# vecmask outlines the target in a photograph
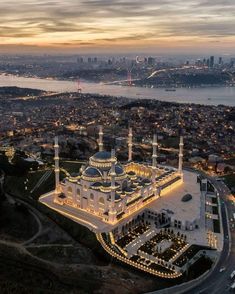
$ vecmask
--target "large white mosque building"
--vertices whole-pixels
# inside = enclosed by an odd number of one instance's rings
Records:
[[[216,194],[207,194],[207,179],[200,180],[197,173],[183,169],[183,136],[179,140],[179,153],[178,168],[158,165],[158,147],[157,136],[153,135],[152,148],[152,159],[150,164],[134,162],[132,158],[133,136],[131,127],[127,138],[128,160],[123,163],[119,162],[114,149],[110,152],[103,150],[103,130],[100,126],[98,143],[99,151],[89,158],[85,165],[80,169],[76,175],[71,175],[67,173],[67,177],[60,181],[59,151],[58,137],[55,138],[55,189],[39,198],[40,202],[57,212],[86,227],[96,234],[98,240],[106,251],[111,255],[126,263],[149,273],[166,278],[177,278],[186,270],[185,257],[179,257],[190,254],[191,246],[199,245],[202,251],[212,248],[222,250],[222,235],[215,230],[215,224],[220,218],[220,209],[212,208],[220,204]]]
[[[59,165],[59,150],[58,137],[55,138],[55,191],[41,197],[40,201],[47,204],[47,197],[63,213],[64,208],[72,210],[74,215],[81,213],[86,220],[90,219],[91,221],[102,225],[98,227],[97,231],[102,231],[103,227],[110,228],[106,225],[116,225],[134,213],[140,212],[147,207],[153,207],[164,198],[168,193],[172,194],[177,187],[183,186],[184,182],[184,174],[182,169],[183,159],[183,136],[180,137],[179,148],[179,156],[178,169],[171,167],[161,166],[157,164],[157,135],[153,136],[152,146],[153,148],[151,165],[132,161],[132,148],[133,144],[132,139],[132,130],[130,127],[127,141],[128,143],[128,158],[127,162],[123,163],[118,162],[114,149],[110,152],[103,150],[103,130],[100,126],[98,143],[99,147],[99,151],[90,157],[86,165],[82,167],[77,176],[67,176],[61,183],[59,179],[60,168]],[[172,209],[165,209],[162,207],[157,213],[164,211],[165,218],[168,217],[173,226],[177,221],[177,226],[183,229],[193,230],[199,224],[200,218],[200,214],[189,214],[188,219],[181,220],[180,215],[178,220],[172,213]]]

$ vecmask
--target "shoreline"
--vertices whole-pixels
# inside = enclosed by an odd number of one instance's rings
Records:
[[[100,83],[86,82],[82,82],[81,85],[83,94],[91,94],[97,95],[131,99],[139,101],[142,100],[155,100],[172,103],[206,105],[217,106],[221,105],[233,107],[235,106],[235,87],[225,87],[215,86],[209,87],[177,88],[176,91],[165,91],[165,88],[156,88],[132,87],[112,85],[105,85]],[[0,87],[4,86],[9,87],[14,86],[22,88],[39,89],[44,91],[60,93],[73,93],[77,92],[77,85],[74,81],[68,80],[61,80],[50,78],[27,77],[20,75],[15,75],[4,73],[0,73]]]

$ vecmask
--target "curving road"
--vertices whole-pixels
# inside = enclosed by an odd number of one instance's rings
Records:
[[[229,293],[231,284],[232,282],[230,278],[230,275],[233,270],[235,270],[235,233],[234,229],[230,231],[229,225],[229,221],[232,217],[233,213],[235,213],[235,208],[233,204],[227,199],[227,195],[231,193],[230,192],[226,185],[222,182],[218,183],[217,181],[212,178],[209,179],[218,191],[221,202],[222,223],[225,237],[224,242],[224,247],[220,257],[219,261],[208,277],[201,283],[197,286],[191,289],[180,293],[189,294],[218,294]],[[220,273],[220,269],[225,266],[225,270]]]

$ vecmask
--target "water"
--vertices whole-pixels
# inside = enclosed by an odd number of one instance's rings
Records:
[[[235,106],[235,87],[214,87],[192,88],[193,89],[183,88],[177,89],[175,92],[171,91],[165,91],[165,89],[159,88],[151,89],[149,88],[133,87],[114,85],[106,85],[99,83],[94,83],[82,82],[81,85],[83,93],[97,93],[105,95],[120,96],[131,98],[140,99],[144,98],[147,99],[154,99],[164,101],[184,103],[192,103],[212,105],[216,105],[221,104],[231,106]],[[47,91],[66,92],[72,92],[77,90],[77,86],[75,82],[69,81],[62,81],[34,78],[29,78],[14,76],[0,75],[0,86],[15,86],[29,88],[39,89]]]

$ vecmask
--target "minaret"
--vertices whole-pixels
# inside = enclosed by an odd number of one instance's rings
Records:
[[[157,145],[158,147],[157,140],[157,135],[155,134],[154,133],[152,145],[153,147],[152,161],[152,165],[155,169],[157,165]]]
[[[178,170],[181,175],[182,173],[183,157],[183,147],[184,145],[183,140],[183,136],[180,136],[179,152],[179,161]]]
[[[55,158],[54,156],[55,164],[55,170],[54,168],[55,174],[55,191],[54,202],[58,201],[57,200],[57,198],[60,192],[60,181],[59,176],[60,172],[59,165],[59,150],[58,137],[56,136],[54,140],[54,144]]]
[[[132,161],[132,145],[133,147],[132,139],[133,135],[132,132],[132,128],[129,128],[128,139],[128,161]]]
[[[156,186],[156,178],[157,170],[156,172],[157,162],[157,135],[155,134],[154,133],[152,145],[153,146],[152,163],[152,179],[154,195],[156,196],[158,193]]]
[[[156,178],[157,172],[156,167],[153,166],[152,171],[152,180],[153,190],[155,197],[158,193],[158,191],[156,185]]]
[[[102,151],[103,151],[103,130],[102,126],[99,126],[99,143],[98,141],[99,148],[99,152]]]
[[[111,204],[109,213],[110,217],[109,221],[114,222],[115,218],[115,196],[116,192],[115,181],[116,172],[115,174],[115,166],[116,160],[115,155],[115,151],[116,150],[112,149],[111,154],[111,160],[112,162],[110,175],[111,179]]]

